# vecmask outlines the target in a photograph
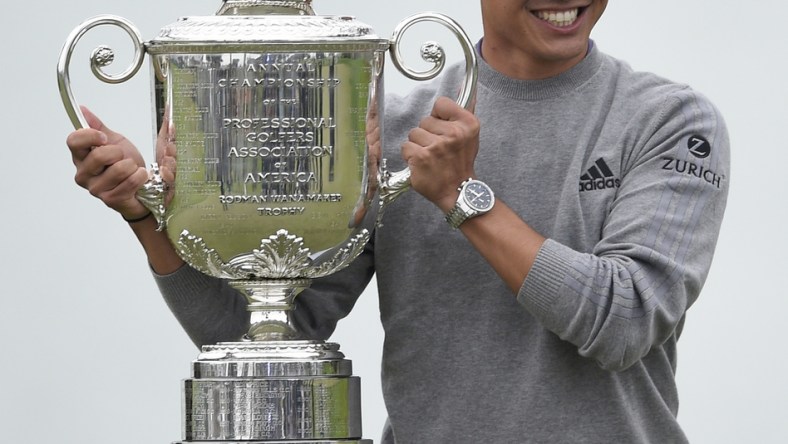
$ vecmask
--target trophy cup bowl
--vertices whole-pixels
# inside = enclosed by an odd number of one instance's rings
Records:
[[[468,107],[475,89],[476,61],[472,43],[456,23],[441,14],[425,13],[403,20],[390,39],[380,39],[370,27],[350,17],[314,15],[310,0],[225,0],[215,17],[185,17],[163,28],[157,38],[144,43],[133,24],[117,16],[100,16],[87,20],[70,34],[58,63],[58,81],[65,108],[75,128],[88,126],[71,92],[68,68],[75,45],[85,32],[99,25],[119,26],[129,34],[136,48],[132,66],[115,77],[102,70],[115,58],[111,48],[98,47],[91,57],[91,71],[104,82],[121,83],[136,75],[147,52],[150,59],[155,127],[155,158],[148,182],[136,195],[151,210],[183,261],[203,273],[223,279],[246,296],[251,317],[249,332],[236,342],[204,346],[185,385],[184,442],[207,441],[303,442],[370,442],[361,439],[359,382],[336,344],[304,339],[290,319],[294,298],[314,280],[340,271],[361,253],[387,204],[409,187],[409,171],[388,172],[381,158],[384,60],[387,51],[400,71],[416,81],[434,78],[444,67],[444,51],[435,43],[424,44],[421,56],[434,65],[426,72],[413,71],[403,63],[400,48],[401,35],[416,22],[431,21],[446,25],[460,39],[466,58],[466,78],[457,102]]]

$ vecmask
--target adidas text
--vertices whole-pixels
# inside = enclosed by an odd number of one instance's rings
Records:
[[[598,178],[600,179],[581,181],[579,191],[582,192],[619,188],[620,186],[620,180],[616,178]]]

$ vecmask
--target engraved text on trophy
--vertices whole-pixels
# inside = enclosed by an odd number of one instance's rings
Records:
[[[365,132],[370,95],[369,86],[373,76],[369,56],[346,53],[241,53],[237,54],[158,56],[155,64],[157,105],[161,129],[175,152],[174,195],[168,206],[167,222],[173,243],[184,228],[199,237],[226,261],[258,247],[261,240],[283,228],[303,238],[310,251],[318,252],[340,244],[351,235],[355,227],[353,216],[365,186],[366,155]]]

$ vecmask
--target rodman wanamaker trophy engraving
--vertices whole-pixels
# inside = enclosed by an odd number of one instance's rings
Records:
[[[434,42],[423,45],[422,57],[434,66],[423,73],[404,66],[400,49],[401,35],[416,22],[433,21],[448,26],[461,41],[466,59],[466,77],[457,102],[467,107],[475,91],[476,61],[472,44],[459,26],[446,16],[432,13],[419,14],[400,23],[390,39],[380,39],[370,27],[351,17],[314,15],[310,0],[225,0],[216,16],[185,17],[163,28],[157,38],[143,43],[138,30],[127,20],[114,16],[98,16],[84,22],[69,35],[58,64],[59,89],[68,114],[76,129],[88,126],[71,92],[68,67],[76,44],[86,31],[103,24],[125,29],[135,45],[134,63],[124,72],[112,76],[103,69],[115,58],[112,48],[98,47],[91,56],[92,72],[107,83],[122,83],[136,74],[149,54],[156,130],[154,163],[148,182],[137,196],[154,214],[182,259],[207,275],[225,279],[247,297],[252,322],[247,335],[236,342],[205,346],[192,367],[192,377],[184,381],[183,442],[371,443],[361,438],[360,382],[336,344],[304,339],[290,320],[294,298],[316,278],[325,277],[347,266],[363,249],[387,204],[409,187],[409,171],[388,172],[381,158],[384,59],[389,51],[396,67],[411,79],[433,79],[444,67],[444,50]]]

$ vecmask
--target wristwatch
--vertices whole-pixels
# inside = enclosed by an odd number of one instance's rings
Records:
[[[455,205],[446,215],[445,219],[452,228],[457,229],[464,222],[468,219],[474,217],[484,214],[491,210],[495,201],[494,193],[488,185],[481,181],[469,178],[463,182],[458,189],[460,194]]]

